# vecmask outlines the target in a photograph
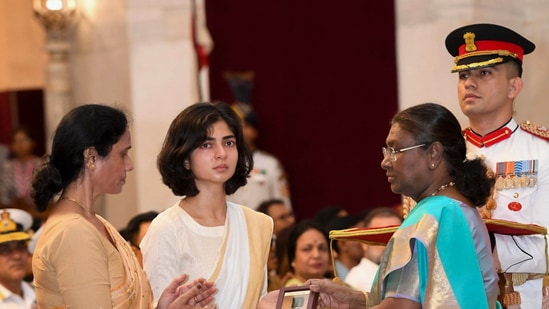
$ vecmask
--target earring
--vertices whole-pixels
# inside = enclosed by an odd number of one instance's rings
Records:
[[[434,162],[433,164],[432,162],[431,167],[434,168],[435,166]]]
[[[85,162],[88,168],[92,170],[95,169],[95,157],[93,156],[86,158]]]

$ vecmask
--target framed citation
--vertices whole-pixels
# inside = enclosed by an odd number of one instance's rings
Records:
[[[280,289],[276,309],[311,309],[316,308],[318,301],[319,296],[317,292],[310,291],[308,286],[298,286],[296,287],[288,287]]]

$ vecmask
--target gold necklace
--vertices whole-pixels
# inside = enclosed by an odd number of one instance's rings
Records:
[[[435,196],[436,195],[442,191],[449,187],[452,187],[456,184],[452,181],[448,183],[441,186],[432,193],[431,196]]]
[[[92,208],[86,208],[85,206],[75,199],[70,197],[64,196],[62,196],[58,199],[61,200],[68,200],[74,203],[79,206],[86,211],[90,212],[93,216],[94,215],[96,214],[94,209]]]

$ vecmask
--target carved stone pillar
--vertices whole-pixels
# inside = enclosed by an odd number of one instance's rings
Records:
[[[43,25],[46,31],[46,37],[45,48],[49,55],[49,59],[46,70],[45,101],[45,108],[46,138],[51,138],[56,127],[61,119],[74,105],[71,92],[72,92],[69,62],[69,55],[71,47],[69,36],[70,29],[75,16],[75,7],[73,1],[65,0],[35,0],[34,9],[37,17]],[[50,143],[47,143],[49,152]]]
[[[47,40],[45,46],[49,56],[49,60],[46,71],[45,104],[46,129],[48,138],[52,137],[54,130],[63,116],[74,106],[71,93],[71,83],[69,63],[69,59],[70,44],[65,36],[60,36],[54,33],[48,33]]]

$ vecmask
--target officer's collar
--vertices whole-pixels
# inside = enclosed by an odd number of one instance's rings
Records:
[[[518,126],[515,120],[511,118],[508,122],[501,127],[483,136],[477,133],[469,127],[463,131],[465,139],[477,147],[481,148],[484,147],[488,147],[495,144],[508,138],[517,130]]]

